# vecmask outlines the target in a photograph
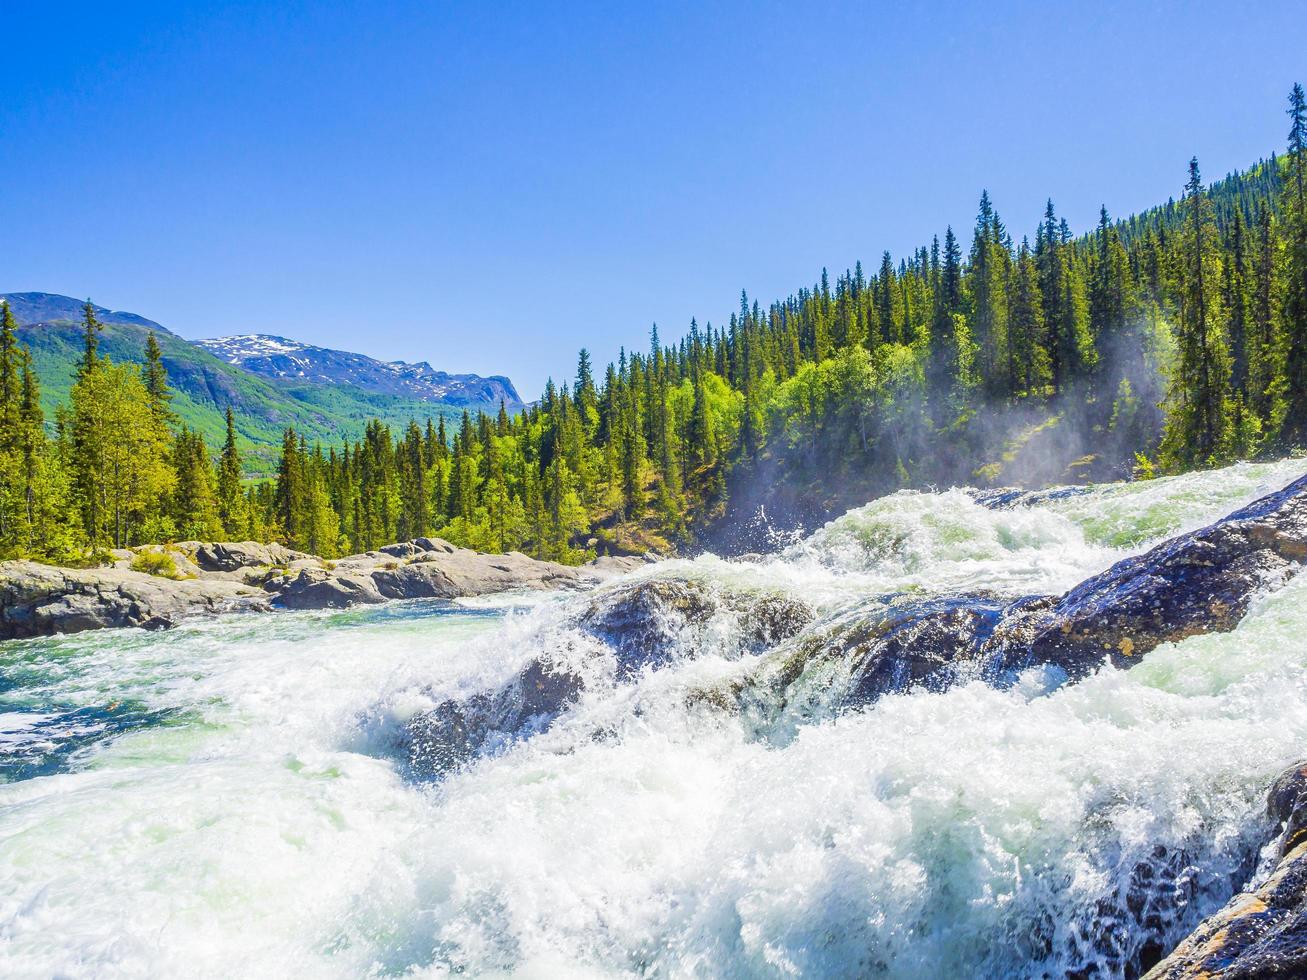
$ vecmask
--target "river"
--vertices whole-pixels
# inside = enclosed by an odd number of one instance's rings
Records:
[[[976,681],[944,691],[892,695],[859,710],[809,710],[780,730],[686,696],[739,676],[757,659],[708,622],[658,666],[625,677],[599,642],[574,630],[575,612],[588,596],[537,593],[455,603],[416,600],[357,610],[196,619],[168,632],[108,631],[0,645],[0,977],[283,976],[1036,977],[1092,969],[1113,977],[1148,943],[1169,945],[1222,903],[1258,863],[1265,787],[1281,767],[1307,756],[1307,577],[1260,599],[1236,631],[1162,646],[1126,673],[1107,668],[1074,685],[1051,669],[1030,670],[1002,689]],[[900,493],[858,508],[760,562],[729,562],[710,556],[649,566],[635,576],[693,578],[716,588],[798,595],[830,623],[871,595],[985,590],[1009,596],[1060,591],[1163,536],[1207,522],[1307,471],[1296,459],[1106,488],[1003,510],[984,509],[967,492]],[[488,740],[475,759],[436,778],[413,773],[396,747],[406,721],[435,705],[495,687],[541,653],[589,672],[586,693],[544,731]]]

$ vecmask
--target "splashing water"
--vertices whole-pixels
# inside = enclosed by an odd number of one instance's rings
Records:
[[[973,682],[941,693],[912,692],[809,722],[783,743],[756,738],[742,716],[686,696],[738,675],[759,657],[732,641],[727,619],[689,634],[679,655],[626,679],[611,669],[611,650],[575,627],[588,596],[512,596],[469,603],[410,602],[345,613],[300,613],[194,621],[166,634],[126,631],[0,644],[0,976],[446,976],[1059,976],[1077,969],[1118,976],[1176,940],[1251,874],[1265,833],[1260,804],[1268,781],[1307,747],[1307,580],[1260,599],[1237,631],[1160,647],[1129,672],[1104,670],[1073,686],[1033,671],[1004,691]],[[718,591],[779,591],[803,598],[828,618],[875,594],[987,591],[1006,596],[1061,590],[1160,537],[1207,522],[1303,473],[1305,462],[1251,465],[988,511],[964,491],[895,495],[854,510],[775,557],[746,565],[708,556],[644,569],[636,577],[692,579]],[[536,736],[505,740],[438,780],[412,781],[394,750],[396,735],[414,715],[498,686],[540,656],[589,672],[579,700]]]

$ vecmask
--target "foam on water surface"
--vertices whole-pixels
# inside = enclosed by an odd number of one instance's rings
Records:
[[[301,613],[195,621],[163,635],[128,630],[0,645],[0,757],[21,758],[0,786],[0,976],[364,976],[368,975],[657,976],[1043,976],[1096,965],[1111,977],[1154,936],[1170,943],[1225,899],[1256,862],[1265,785],[1307,745],[1307,580],[1260,599],[1236,632],[1160,647],[1129,673],[1106,669],[1073,686],[1036,671],[1002,691],[975,682],[940,693],[911,692],[803,725],[783,743],[757,739],[742,716],[697,703],[686,693],[735,674],[750,661],[708,629],[695,653],[625,681],[598,669],[580,700],[541,735],[508,742],[437,781],[411,782],[388,746],[416,712],[501,684],[533,656],[577,663],[603,648],[570,626],[585,596],[511,596],[465,604],[405,603],[343,613]],[[709,557],[643,569],[637,576],[683,576],[728,589],[784,590],[830,612],[873,593],[984,590],[1010,595],[1061,590],[1165,534],[1199,525],[1302,474],[1299,461],[1219,471],[988,511],[963,491],[895,495],[850,512],[773,559],[743,565]]]

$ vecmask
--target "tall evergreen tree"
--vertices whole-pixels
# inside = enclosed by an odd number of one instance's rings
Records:
[[[1227,456],[1226,438],[1230,407],[1230,363],[1220,289],[1220,258],[1212,206],[1203,187],[1196,157],[1190,163],[1184,203],[1186,218],[1179,247],[1176,289],[1179,307],[1176,328],[1177,364],[1168,395],[1170,415],[1163,444],[1163,459],[1173,468],[1213,465]]]
[[[1289,98],[1290,127],[1288,146],[1290,180],[1284,189],[1282,211],[1284,216],[1285,280],[1283,313],[1285,409],[1280,435],[1286,445],[1296,447],[1307,446],[1307,99],[1301,84],[1295,84]]]
[[[227,537],[235,538],[243,536],[247,531],[248,521],[242,487],[242,473],[240,455],[238,450],[234,416],[232,408],[229,404],[225,412],[226,435],[218,466],[217,499],[219,517]]]

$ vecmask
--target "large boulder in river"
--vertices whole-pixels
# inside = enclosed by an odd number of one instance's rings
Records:
[[[1079,677],[1107,661],[1126,669],[1159,644],[1198,634],[1233,630],[1259,592],[1283,585],[1307,563],[1307,476],[1204,528],[1172,538],[1089,579],[1061,596],[1030,596],[1006,604],[984,594],[936,598],[872,597],[765,659],[728,694],[710,695],[719,703],[769,702],[771,713],[813,699],[848,707],[865,704],[888,692],[915,686],[947,686],[962,672],[994,678],[1033,664],[1051,664]]]
[[[1178,641],[1194,634],[1230,631],[1241,621],[1255,595],[1283,584],[1300,571],[1307,558],[1307,480],[1306,476],[1207,527],[1171,539],[1141,555],[1127,559],[1073,588],[1037,618],[1025,615],[997,628],[989,649],[1007,648],[1028,662],[1054,663],[1077,675],[1098,667],[1107,656],[1115,666],[1127,668],[1160,643]]]
[[[605,642],[616,651],[621,671],[627,673],[665,661],[676,652],[701,642],[705,629],[715,626],[719,641],[732,645],[731,653],[760,652],[801,631],[815,615],[803,601],[778,593],[755,593],[714,588],[696,580],[660,578],[624,584],[615,589],[597,594],[577,619],[581,629]]]
[[[540,733],[581,696],[596,676],[617,683],[628,683],[643,670],[660,667],[678,655],[693,655],[704,648],[705,631],[710,629],[721,643],[716,652],[731,654],[760,650],[799,632],[814,616],[806,604],[782,595],[721,590],[696,581],[667,578],[630,582],[594,596],[580,612],[566,620],[555,642],[566,648],[570,663],[562,663],[546,653],[529,659],[507,683],[457,700],[446,700],[407,721],[398,743],[411,776],[434,777],[476,755],[520,737]]]
[[[447,700],[409,720],[399,738],[409,775],[418,778],[436,777],[479,754],[492,744],[505,744],[519,736],[545,731],[555,718],[582,693],[585,684],[579,674],[541,657],[530,660],[508,683],[496,689],[476,693],[467,698]]]

